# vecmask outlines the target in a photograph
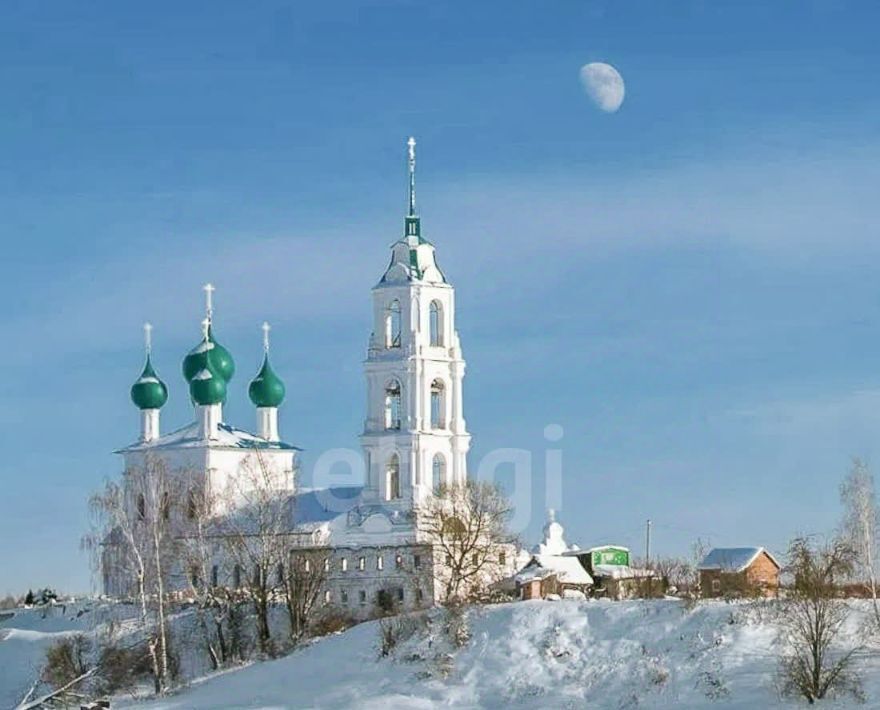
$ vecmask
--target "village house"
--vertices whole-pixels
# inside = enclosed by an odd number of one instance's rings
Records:
[[[625,547],[613,545],[604,545],[588,549],[568,552],[568,556],[577,556],[581,564],[589,573],[594,581],[592,596],[617,600],[644,597],[662,596],[664,592],[662,577],[652,570],[631,567],[631,551]]]
[[[769,597],[778,595],[780,564],[764,547],[743,547],[741,548],[715,548],[710,551],[698,566],[700,581],[701,596],[705,598],[715,598],[729,596],[760,596]]]

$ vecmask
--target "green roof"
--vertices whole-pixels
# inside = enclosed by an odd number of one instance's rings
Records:
[[[260,370],[249,386],[249,396],[254,405],[258,407],[279,407],[285,397],[285,387],[283,382],[270,366],[267,352],[265,356]]]

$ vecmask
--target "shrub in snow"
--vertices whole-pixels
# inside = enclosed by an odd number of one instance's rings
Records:
[[[90,669],[89,659],[92,649],[92,643],[84,634],[78,633],[58,640],[46,650],[46,659],[41,678],[55,689],[59,689],[87,673]]]

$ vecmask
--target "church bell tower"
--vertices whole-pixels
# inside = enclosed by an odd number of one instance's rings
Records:
[[[390,263],[378,284],[372,289],[373,327],[364,368],[367,382],[367,414],[361,439],[368,473],[364,493],[364,502],[382,502],[405,510],[418,505],[441,486],[462,484],[467,478],[466,457],[470,442],[463,415],[462,388],[465,366],[455,325],[454,290],[436,264],[434,246],[423,237],[415,199],[415,139],[408,139],[409,202],[403,238],[393,244]]]

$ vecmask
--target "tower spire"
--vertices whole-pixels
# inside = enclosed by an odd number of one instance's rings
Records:
[[[415,238],[420,240],[420,220],[416,211],[415,180],[415,151],[416,141],[414,137],[410,136],[407,142],[408,152],[408,165],[409,187],[408,212],[405,221],[405,236],[409,238]]]
[[[411,218],[416,215],[415,206],[415,150],[416,142],[414,137],[410,136],[407,142],[408,150],[409,187],[409,209],[408,214]]]

